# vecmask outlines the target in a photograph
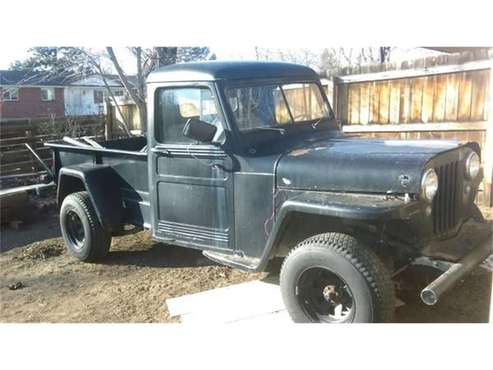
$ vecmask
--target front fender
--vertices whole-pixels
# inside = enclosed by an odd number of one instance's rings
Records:
[[[333,217],[343,220],[366,221],[370,222],[381,221],[389,221],[393,219],[407,220],[416,215],[423,210],[420,202],[414,201],[405,202],[404,200],[394,197],[389,197],[382,195],[344,194],[340,193],[312,192],[306,192],[293,197],[285,201],[278,210],[276,219],[262,255],[259,264],[255,269],[257,271],[262,271],[274,253],[275,249],[280,241],[288,223],[288,219],[291,214],[297,213]]]
[[[63,167],[59,172],[58,180],[57,201],[60,207],[66,196],[75,191],[86,190],[88,193],[101,225],[106,229],[111,230],[115,227],[121,224],[123,212],[122,199],[118,178],[114,171],[111,167],[101,165],[85,164]],[[75,187],[74,185],[74,178],[80,181]],[[82,190],[78,184],[82,184]]]

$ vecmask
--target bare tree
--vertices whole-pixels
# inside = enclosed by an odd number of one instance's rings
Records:
[[[307,65],[325,74],[329,75],[335,72],[341,68],[358,66],[375,63],[379,62],[379,47],[355,48],[334,47],[319,49],[298,48],[276,49],[255,47],[255,53],[257,60],[267,60],[284,61]]]
[[[158,66],[164,66],[180,62],[184,62],[200,60],[215,59],[215,55],[211,55],[208,47],[156,47],[148,49],[144,49],[141,47],[131,47],[130,50],[136,58],[137,73],[135,86],[130,82],[128,77],[123,70],[118,60],[112,47],[106,47],[106,51],[128,95],[137,106],[139,110],[140,119],[144,128],[147,121],[146,96],[145,81],[149,73]]]
[[[142,74],[142,53],[141,48],[135,48],[136,50],[138,68],[137,68],[140,73],[137,77],[137,89],[130,83],[127,76],[121,67],[119,62],[114,52],[112,47],[106,47],[106,50],[111,61],[127,93],[138,107],[141,123],[144,128],[147,121],[146,99],[145,98],[143,84],[144,78]]]
[[[129,125],[125,118],[124,114],[121,110],[116,98],[107,80],[105,71],[100,60],[99,56],[98,56],[83,48],[79,49],[86,55],[87,60],[96,70],[98,75],[100,76],[108,95],[113,102],[123,122],[118,121],[118,123],[123,130],[127,136],[132,137],[131,133],[129,129]]]

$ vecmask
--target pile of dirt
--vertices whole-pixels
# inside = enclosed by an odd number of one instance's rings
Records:
[[[60,256],[65,250],[64,246],[56,243],[35,242],[28,247],[22,249],[22,252],[18,255],[12,257],[13,259],[24,260],[36,260],[40,259],[44,260],[53,257]]]
[[[0,254],[0,322],[178,322],[179,320],[169,316],[165,303],[166,299],[183,295],[261,278],[265,274],[250,274],[218,265],[204,257],[199,251],[160,244],[153,241],[147,232],[130,230],[128,235],[113,238],[112,246],[109,255],[99,263],[84,263],[77,260],[65,251],[62,238],[58,237],[32,243]]]
[[[25,243],[22,228],[8,239],[1,237],[1,243],[5,244],[6,240],[13,245],[22,242],[26,246],[10,249],[10,245],[2,245],[1,249],[7,251],[0,254],[0,322],[179,322],[177,318],[170,317],[165,303],[166,299],[262,278],[266,275],[247,273],[216,264],[203,256],[200,251],[170,246],[154,242],[148,232],[130,229],[127,235],[113,238],[110,254],[101,263],[82,263],[65,251],[62,237],[43,236],[46,240]],[[491,288],[491,273],[479,267],[434,307],[425,306],[420,301],[397,308],[396,322],[487,322],[489,310],[489,296]],[[48,230],[59,221],[45,217],[30,229]]]

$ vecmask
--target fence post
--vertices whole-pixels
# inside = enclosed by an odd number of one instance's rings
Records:
[[[484,188],[485,198],[485,205],[493,206],[492,181],[493,183],[493,56],[490,60],[489,87],[489,100],[487,110],[488,108],[488,117],[484,153],[482,153],[484,160],[483,162],[484,166],[484,174],[486,181],[484,182],[485,190]]]
[[[105,103],[106,105],[106,110],[105,131],[105,140],[110,140],[112,139],[114,118],[113,111],[113,109],[111,103],[109,99],[106,99]]]
[[[493,57],[490,53],[489,95],[488,124],[486,134],[486,139],[485,150],[483,154],[484,158],[485,174],[486,179],[485,185],[486,199],[488,202],[490,207],[493,206],[493,196],[492,191],[493,173]],[[492,278],[490,297],[490,307],[489,322],[493,324],[493,280]]]
[[[26,141],[30,144],[34,144],[33,134],[33,130],[32,127],[30,127],[25,131],[25,135]],[[35,160],[32,157],[31,153],[29,153],[31,163],[29,164],[31,165],[30,170],[32,172],[36,172],[36,168],[37,168]]]

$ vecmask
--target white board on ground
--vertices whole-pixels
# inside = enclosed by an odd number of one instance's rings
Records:
[[[291,322],[284,306],[278,285],[264,281],[252,281],[189,295],[168,299],[166,303],[171,316],[181,316],[182,323],[197,323],[201,324],[246,322],[253,323],[287,323]]]

